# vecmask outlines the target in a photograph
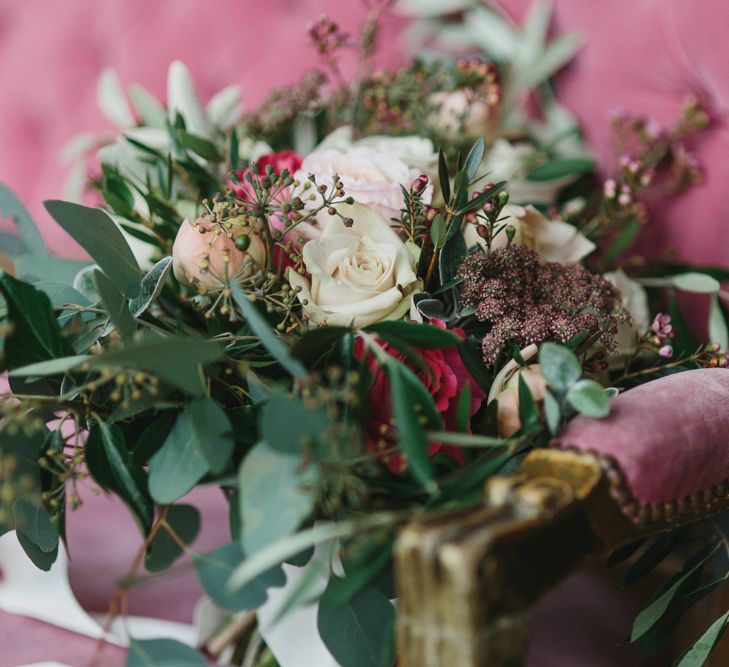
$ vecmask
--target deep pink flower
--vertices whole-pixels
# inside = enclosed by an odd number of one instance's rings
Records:
[[[427,371],[417,367],[398,350],[387,343],[381,342],[381,346],[385,351],[405,364],[415,373],[432,395],[437,408],[443,416],[443,423],[446,430],[456,430],[456,413],[460,396],[465,386],[471,386],[471,416],[479,409],[486,396],[465,367],[456,346],[442,349],[418,349]],[[389,379],[375,357],[370,354],[368,360],[368,368],[373,378],[368,395],[368,420],[366,428],[367,447],[393,472],[403,472],[408,464],[398,447],[398,438],[391,406],[391,388]],[[458,447],[434,443],[429,446],[431,455],[441,452],[449,454],[459,463],[463,463],[463,455]],[[354,353],[359,359],[366,353],[363,340],[357,339]],[[430,320],[430,325],[445,329],[445,324],[438,320]],[[465,336],[461,329],[451,330],[464,340]]]
[[[303,160],[302,156],[291,150],[284,150],[284,151],[268,153],[260,157],[256,162],[253,169],[249,168],[236,171],[236,182],[230,181],[227,184],[233,189],[235,196],[241,199],[248,199],[250,196],[250,186],[245,180],[245,176],[247,172],[251,171],[257,176],[261,176],[265,175],[267,166],[272,166],[274,174],[280,175],[285,169],[292,175],[300,168]]]

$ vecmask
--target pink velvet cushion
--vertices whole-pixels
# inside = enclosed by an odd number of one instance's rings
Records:
[[[647,383],[618,396],[613,401],[610,415],[602,421],[579,416],[571,422],[559,438],[559,445],[612,457],[618,463],[635,498],[642,506],[675,500],[706,490],[729,479],[729,369],[699,369],[675,374]]]

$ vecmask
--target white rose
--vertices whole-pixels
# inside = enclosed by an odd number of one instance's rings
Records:
[[[341,178],[346,195],[352,197],[358,203],[377,207],[385,218],[398,217],[403,204],[401,185],[407,189],[422,171],[409,166],[395,155],[364,146],[355,146],[343,151],[331,148],[318,149],[304,158],[300,171],[296,175],[296,179],[303,184],[308,183],[307,176],[312,172],[316,177],[317,185],[325,185],[328,189],[332,186],[335,173]],[[307,205],[318,205],[321,201],[318,195],[310,199],[314,189],[310,187],[298,193]],[[432,189],[428,188],[423,192],[423,200],[426,204],[431,202]]]
[[[511,244],[524,245],[533,250],[545,261],[572,264],[577,263],[594,250],[596,246],[573,226],[561,220],[549,220],[532,206],[524,207],[508,204],[502,210],[499,224],[511,225],[516,230]],[[463,235],[468,246],[479,245],[486,250],[486,242],[477,233],[476,225],[467,224]],[[508,239],[506,231],[502,229],[493,240],[490,249],[495,250],[506,247]]]
[[[535,149],[531,144],[526,142],[512,143],[502,138],[495,141],[487,153],[478,175],[488,174],[488,180],[495,182],[505,180],[509,182],[507,186],[511,202],[521,204],[552,204],[559,190],[575,179],[570,176],[548,181],[529,181],[524,178],[527,168],[534,165],[531,160],[535,153]]]
[[[305,314],[313,324],[322,325],[362,327],[382,320],[399,319],[408,312],[413,292],[421,286],[415,272],[415,260],[403,242],[378,212],[372,208],[357,204],[339,207],[339,212],[355,221],[351,227],[345,227],[340,217],[324,215],[320,222],[323,231],[319,238],[308,241],[303,247],[302,256],[310,280],[292,269],[288,271],[289,284],[296,289]]]
[[[629,355],[635,350],[637,337],[649,328],[651,321],[646,291],[638,282],[629,278],[621,268],[615,271],[603,274],[603,277],[615,286],[621,294],[622,305],[626,308],[631,316],[632,322],[628,323],[619,323],[616,337],[617,355]]]
[[[517,361],[512,359],[497,374],[491,386],[487,402],[497,401],[497,417],[499,436],[508,437],[517,431],[521,426],[519,410],[520,405],[519,396],[519,375],[523,378],[534,400],[539,403],[544,399],[547,383],[542,374],[539,364],[533,364],[522,368]],[[536,344],[531,344],[520,351],[523,360],[528,361],[537,354],[538,348]]]

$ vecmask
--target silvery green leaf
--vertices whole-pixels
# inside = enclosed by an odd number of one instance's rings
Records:
[[[433,17],[460,11],[474,7],[474,0],[402,0],[398,5],[398,9],[405,15],[417,17]]]
[[[301,115],[294,121],[293,130],[293,136],[294,150],[300,154],[306,155],[312,151],[316,145],[317,139],[316,121],[311,117],[306,115]]]
[[[577,33],[569,33],[561,36],[553,40],[539,55],[531,66],[522,70],[518,81],[514,85],[520,88],[532,88],[547,80],[571,60],[579,49],[583,39]]]
[[[467,34],[471,43],[481,48],[490,56],[502,60],[511,60],[517,46],[517,38],[514,29],[500,16],[495,12],[484,7],[479,7],[467,13],[464,22]]]
[[[165,128],[166,112],[164,107],[160,101],[142,86],[138,84],[132,84],[128,90],[128,94],[141,119],[143,125],[154,128]]]
[[[101,74],[97,88],[97,103],[103,115],[112,123],[122,129],[133,127],[135,123],[134,115],[128,103],[116,71],[107,67]]]
[[[165,257],[157,262],[147,274],[143,277],[139,294],[129,302],[129,308],[131,312],[135,317],[139,317],[151,304],[157,297],[163,288],[165,280],[172,266],[172,257]]]
[[[679,274],[671,278],[672,285],[680,290],[689,292],[713,294],[718,292],[720,288],[719,282],[714,278],[706,274],[697,272],[686,272],[688,273]]]
[[[524,20],[519,39],[519,48],[513,55],[515,61],[523,65],[522,69],[526,69],[538,62],[546,40],[551,17],[552,4],[544,0],[536,0],[531,6]]]
[[[84,132],[75,136],[66,143],[62,149],[60,154],[60,158],[63,163],[69,163],[83,156],[92,150],[96,148],[111,136],[103,133],[95,132]]]
[[[12,219],[17,227],[19,237],[26,252],[30,254],[48,257],[48,252],[38,229],[30,213],[14,192],[7,186],[0,182],[0,215],[5,219]]]
[[[236,85],[231,85],[221,90],[212,97],[206,106],[206,111],[208,118],[213,125],[223,129],[227,129],[237,124],[241,119],[243,113],[243,109],[241,105],[242,92],[240,87]]]
[[[63,199],[74,202],[80,202],[83,197],[87,180],[87,171],[86,166],[83,160],[78,160],[71,168],[68,172],[63,185]]]
[[[722,311],[718,296],[715,293],[711,298],[711,302],[708,327],[709,331],[710,340],[715,343],[719,344],[722,350],[729,350],[729,333],[726,320]]]
[[[167,87],[168,118],[173,124],[178,113],[180,113],[185,121],[187,131],[209,139],[213,137],[213,130],[196,92],[189,70],[181,61],[177,60],[170,65],[168,72]]]

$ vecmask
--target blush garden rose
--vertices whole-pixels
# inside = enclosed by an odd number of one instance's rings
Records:
[[[182,283],[213,291],[222,289],[230,279],[237,275],[247,261],[252,261],[256,267],[264,267],[266,259],[266,247],[260,236],[249,228],[244,226],[235,227],[235,232],[226,232],[206,214],[200,217],[193,223],[186,218],[180,226],[172,248],[173,270],[175,277]],[[242,235],[248,236],[247,247],[243,251],[236,246],[236,238]]]
[[[338,206],[338,215],[320,214],[321,236],[306,243],[302,250],[303,262],[309,278],[289,268],[288,275],[289,284],[296,290],[305,315],[313,325],[349,326],[362,327],[382,320],[399,319],[407,313],[410,307],[412,293],[421,285],[416,275],[416,261],[404,243],[375,209],[358,204]],[[352,221],[351,226],[345,226],[341,216]]]

